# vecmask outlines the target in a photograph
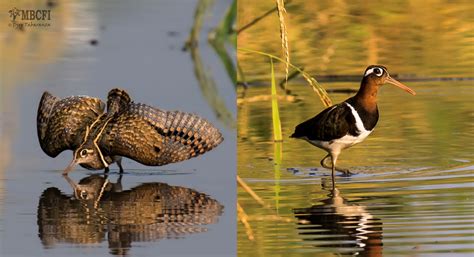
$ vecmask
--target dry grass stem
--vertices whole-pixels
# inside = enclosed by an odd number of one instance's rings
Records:
[[[248,193],[261,205],[266,208],[267,208],[271,207],[265,203],[248,185],[238,176],[237,177],[237,181],[240,186]]]
[[[285,18],[286,13],[285,4],[283,0],[276,0],[277,6],[280,25],[280,32],[281,42],[282,48],[284,52],[286,62],[285,73],[285,78],[286,82],[288,80],[289,68],[290,58],[289,49],[288,36]]]
[[[248,222],[248,216],[245,212],[243,208],[241,207],[239,203],[237,203],[238,220],[241,221],[245,228],[248,239],[252,241],[255,239],[252,228]]]

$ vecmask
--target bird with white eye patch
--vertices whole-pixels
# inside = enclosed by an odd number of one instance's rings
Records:
[[[332,170],[333,186],[335,188],[334,178],[336,170],[342,172],[346,175],[352,174],[349,170],[336,167],[336,163],[339,155],[342,150],[361,142],[372,132],[377,123],[379,115],[377,105],[377,94],[379,89],[383,84],[388,83],[401,88],[411,94],[416,95],[414,91],[391,77],[385,67],[380,65],[371,65],[366,68],[360,87],[356,95],[348,99],[343,102],[326,109],[314,117],[296,126],[294,133],[289,137],[302,139],[317,147],[329,152],[320,162],[323,167]],[[331,157],[331,166],[326,165],[325,160]]]

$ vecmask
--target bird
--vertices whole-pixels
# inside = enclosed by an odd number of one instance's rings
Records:
[[[297,229],[298,233],[304,237],[303,240],[309,245],[323,249],[327,247],[333,250],[336,245],[343,248],[345,253],[357,256],[382,256],[383,248],[383,224],[381,220],[369,212],[367,207],[348,200],[343,196],[337,188],[332,188],[326,197],[320,200],[315,204],[310,207],[300,208],[294,208],[293,212],[298,224]]]
[[[46,91],[42,95],[38,108],[37,119],[37,133],[41,149],[49,156],[54,158],[65,150],[73,150],[73,159],[63,172],[65,176],[78,165],[90,170],[102,170],[108,174],[110,164],[117,163],[121,174],[123,170],[121,162],[122,157],[126,157],[148,166],[159,166],[182,161],[201,155],[213,149],[223,141],[223,137],[220,131],[207,120],[194,114],[178,111],[167,111],[144,104],[132,102],[129,94],[123,89],[115,88],[109,91],[106,105],[101,99],[87,96],[71,96],[61,99]]]
[[[296,126],[294,132],[290,137],[304,140],[315,146],[324,150],[328,153],[320,162],[321,166],[332,170],[333,188],[334,186],[334,178],[336,170],[342,172],[347,176],[352,174],[349,170],[336,167],[336,163],[341,152],[343,150],[361,142],[372,133],[377,123],[379,117],[379,113],[377,105],[377,93],[381,86],[387,83],[394,85],[416,96],[416,92],[390,76],[386,67],[381,65],[371,65],[366,68],[358,91],[355,95],[340,103],[327,108],[315,116],[303,122]],[[331,166],[326,166],[325,161],[330,157],[331,159]]]
[[[224,211],[224,206],[217,200],[206,194],[187,187],[175,186],[159,182],[149,182],[140,184],[128,189],[119,191],[114,191],[115,183],[97,174],[93,174],[76,182],[65,176],[74,191],[72,195],[64,192],[55,187],[49,187],[43,191],[39,197],[37,221],[39,238],[44,245],[51,247],[59,243],[65,243],[77,245],[87,245],[107,242],[111,252],[126,253],[137,242],[154,242],[168,238],[182,238],[188,235],[208,231],[207,225],[217,223]]]

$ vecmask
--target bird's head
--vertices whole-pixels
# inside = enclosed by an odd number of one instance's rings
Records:
[[[74,191],[74,195],[77,200],[100,200],[104,192],[110,191],[113,187],[107,177],[102,177],[98,175],[93,175],[83,178],[78,184],[66,175],[64,177],[69,184],[70,184]]]
[[[96,175],[92,175],[82,179],[76,187],[74,187],[74,192],[77,199],[84,200],[95,200],[101,197],[104,191],[109,191],[112,186],[110,184],[107,178]]]
[[[87,164],[101,162],[100,154],[99,153],[95,147],[91,144],[87,144],[80,147],[74,151],[73,155],[73,159],[66,169],[64,170],[63,174],[66,174],[72,170],[76,165],[81,164]]]
[[[400,82],[392,78],[389,74],[386,67],[385,67],[381,65],[371,65],[366,68],[364,75],[364,80],[369,81],[374,81],[377,86],[381,86],[384,84],[388,83],[396,86],[400,88],[413,95],[416,95],[416,92],[411,89]]]

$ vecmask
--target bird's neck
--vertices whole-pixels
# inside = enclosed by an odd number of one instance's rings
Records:
[[[357,93],[354,98],[356,102],[366,110],[369,112],[375,112],[377,109],[377,95],[379,86],[373,81],[368,80],[364,78],[361,83],[360,89]]]

